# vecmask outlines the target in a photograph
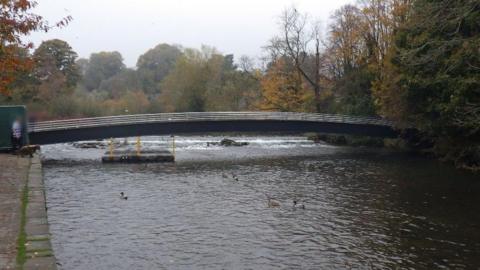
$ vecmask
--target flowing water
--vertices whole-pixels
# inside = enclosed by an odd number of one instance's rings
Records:
[[[219,141],[221,137],[178,137],[176,143],[177,162],[173,164],[101,164],[99,158],[105,150],[75,148],[66,144],[43,147],[43,152],[48,211],[53,247],[61,269],[368,269],[480,269],[480,177],[456,170],[447,165],[422,158],[377,149],[338,147],[312,143],[302,137],[234,137],[239,141],[248,141],[251,145],[244,147],[206,147],[206,141]],[[170,138],[164,137],[143,137],[144,147],[151,149],[170,147]],[[281,202],[278,208],[267,208],[267,196]],[[292,207],[294,199],[305,205],[306,210]],[[124,191],[129,200],[122,200],[119,194]]]

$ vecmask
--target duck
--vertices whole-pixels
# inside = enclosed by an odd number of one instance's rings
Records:
[[[124,192],[120,192],[121,198],[122,199],[127,200],[128,198],[129,197],[125,196]]]
[[[296,208],[305,209],[305,205],[300,203],[296,203],[298,202],[295,200],[293,200],[293,207]]]
[[[278,207],[280,206],[280,202],[271,198],[268,198],[268,200],[267,204],[269,208],[273,208]]]

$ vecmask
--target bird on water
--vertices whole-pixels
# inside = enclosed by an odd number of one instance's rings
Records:
[[[298,202],[295,200],[293,200],[293,207],[296,208],[305,209],[305,205],[300,203],[296,203]]]
[[[271,198],[268,198],[268,200],[267,204],[269,208],[273,208],[278,207],[280,206],[280,202]]]
[[[236,174],[234,173],[232,173],[232,179],[235,181],[239,181],[239,180]]]
[[[129,197],[125,196],[124,192],[120,192],[121,198],[122,199],[127,200],[128,198]]]

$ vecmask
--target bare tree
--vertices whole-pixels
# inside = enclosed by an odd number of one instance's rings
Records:
[[[320,100],[321,91],[325,88],[321,86],[322,72],[322,60],[321,51],[322,47],[321,38],[321,28],[319,22],[310,20],[306,14],[300,14],[294,6],[285,10],[280,17],[280,21],[281,35],[274,37],[266,48],[271,59],[285,58],[291,61],[295,68],[314,90],[316,102],[317,111],[321,111]]]
[[[251,73],[254,71],[255,67],[254,59],[246,55],[242,55],[239,59],[239,61],[238,65],[241,71],[245,73]]]

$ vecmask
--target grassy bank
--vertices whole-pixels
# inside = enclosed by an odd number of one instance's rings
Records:
[[[23,266],[26,261],[26,245],[25,247],[27,237],[25,229],[26,221],[26,211],[28,203],[28,177],[22,192],[21,203],[21,216],[20,229],[17,242],[17,254],[16,261],[18,270],[19,269],[23,269]]]

